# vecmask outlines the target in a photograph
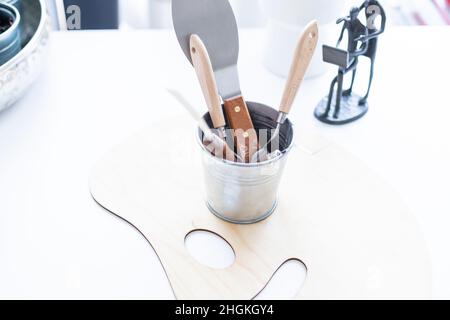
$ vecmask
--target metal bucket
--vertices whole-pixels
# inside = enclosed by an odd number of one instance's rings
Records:
[[[229,222],[240,224],[249,224],[261,221],[270,216],[276,210],[278,188],[288,156],[293,144],[293,130],[292,123],[288,120],[281,126],[279,149],[282,153],[270,160],[259,163],[236,163],[214,157],[201,143],[204,173],[206,188],[206,202],[210,211],[218,217]],[[275,128],[278,112],[271,108],[258,103],[248,102],[249,110],[256,130],[271,130]],[[211,127],[211,119],[208,113],[204,118]],[[199,143],[204,136],[199,131]]]
[[[19,26],[21,18],[18,10],[14,7],[8,4],[4,3],[0,3],[0,19],[3,21],[12,21],[11,26],[7,30],[0,34],[0,65],[2,65],[8,61],[16,55],[21,49],[21,43]]]

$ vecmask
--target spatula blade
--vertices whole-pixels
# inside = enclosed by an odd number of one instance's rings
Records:
[[[175,31],[179,42],[188,60],[192,63],[190,51],[190,36],[195,33],[201,38],[209,52],[214,71],[220,70],[237,64],[239,52],[239,41],[237,23],[231,6],[228,0],[172,0],[172,14]]]

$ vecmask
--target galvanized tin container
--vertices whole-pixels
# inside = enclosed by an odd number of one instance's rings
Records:
[[[288,119],[283,125],[280,132],[280,140],[279,147],[281,154],[268,161],[253,164],[241,163],[236,163],[217,158],[205,149],[201,142],[204,173],[206,188],[206,203],[211,212],[220,218],[229,222],[240,224],[249,224],[258,222],[270,216],[276,210],[278,188],[288,156],[293,144],[293,129],[291,123]],[[271,108],[257,103],[247,102],[256,129],[275,129],[278,112]],[[205,119],[211,124],[210,116],[206,114]],[[199,136],[199,143],[203,139],[200,131]]]
[[[21,42],[19,25],[21,20],[19,12],[15,7],[9,4],[5,3],[0,3],[0,20],[2,23],[9,24],[11,21],[11,25],[4,32],[0,33],[0,65],[2,65],[8,61],[18,53],[21,49]]]

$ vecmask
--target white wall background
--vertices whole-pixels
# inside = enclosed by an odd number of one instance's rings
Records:
[[[127,29],[168,28],[172,28],[171,15],[171,0],[120,0],[120,13],[121,29]],[[411,13],[417,12],[431,25],[444,25],[445,22],[433,6],[431,1],[421,0],[384,0],[382,2],[388,14],[390,23],[397,25],[414,25],[418,23],[411,17]],[[233,7],[240,27],[243,28],[249,28],[262,27],[266,25],[267,19],[260,5],[260,0],[229,0]],[[331,1],[344,1],[348,8],[354,5],[360,5],[363,0],[328,0]],[[54,2],[64,0],[47,0],[51,12],[55,17]],[[441,7],[445,7],[445,0],[437,0]],[[448,8],[448,17],[450,20],[450,8]],[[300,1],[308,1],[306,0],[297,0]]]
[[[135,28],[139,29],[146,28],[167,28],[171,27],[170,0],[121,0],[121,6],[122,28]],[[438,25],[445,24],[439,16],[430,1],[422,0],[384,0],[383,4],[388,12],[391,23],[400,25],[417,24],[411,18],[406,16],[413,11],[417,11],[424,16],[429,24]],[[235,12],[240,27],[261,27],[265,25],[266,18],[260,7],[259,0],[230,0]],[[349,8],[354,5],[360,5],[363,0],[329,0],[332,1],[345,1]],[[445,0],[437,0],[443,7]],[[306,0],[297,0],[301,2]]]
[[[120,0],[121,10],[121,19],[123,28],[135,28],[139,29],[146,28],[169,28],[172,26],[171,21],[170,0]],[[265,18],[259,6],[259,0],[229,0],[234,8],[240,27],[257,27],[264,26],[265,22]]]

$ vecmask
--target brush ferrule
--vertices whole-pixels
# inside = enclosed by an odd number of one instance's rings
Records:
[[[279,112],[277,120],[277,123],[282,124],[287,120],[288,114],[283,112]]]

